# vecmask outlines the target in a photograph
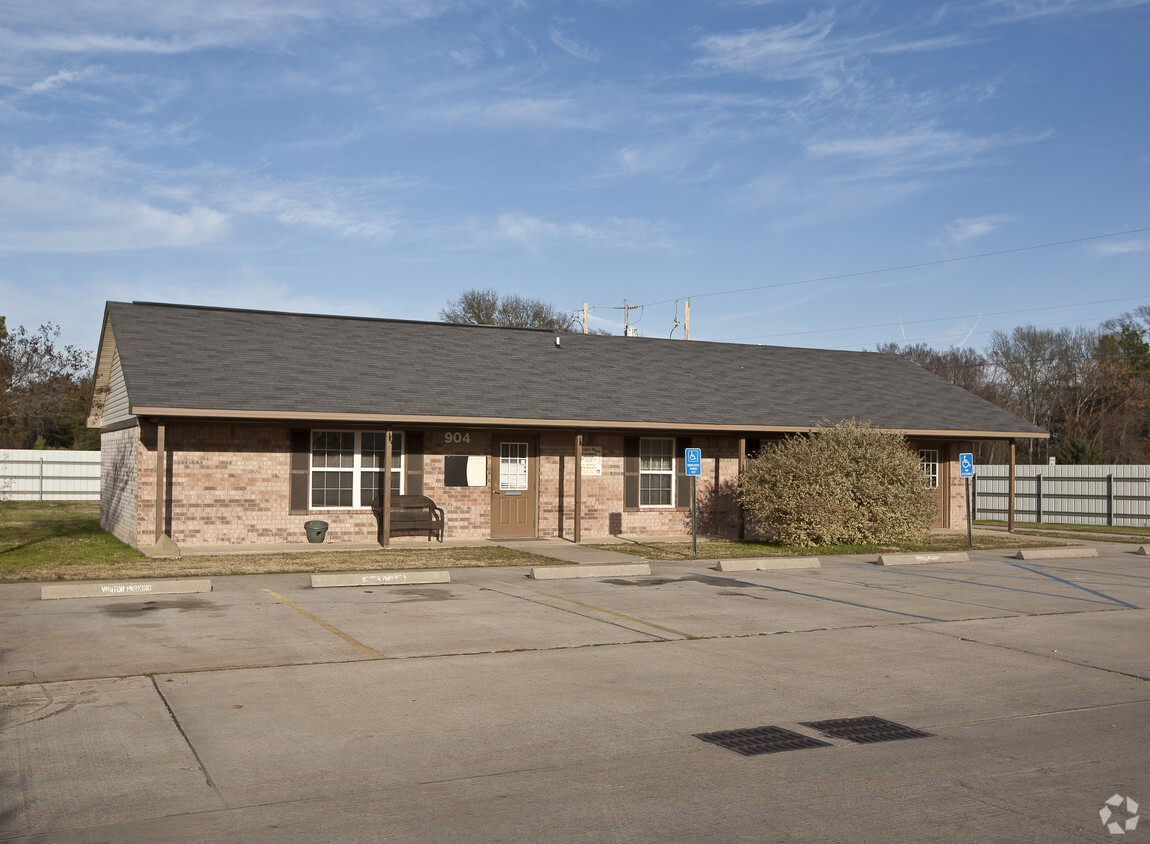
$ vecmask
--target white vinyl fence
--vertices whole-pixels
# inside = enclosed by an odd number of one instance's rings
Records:
[[[1093,465],[1089,466],[1055,465],[1017,465],[1015,481],[1015,519],[1020,522],[1130,526],[1150,526],[1150,466]],[[1006,520],[1008,515],[1008,466],[989,466],[977,466],[972,486],[974,518]]]
[[[55,501],[100,500],[100,451],[44,450],[0,450],[0,499],[12,500]]]

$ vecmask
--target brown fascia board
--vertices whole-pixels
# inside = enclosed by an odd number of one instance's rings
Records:
[[[819,430],[819,426],[762,426],[680,423],[661,421],[628,422],[602,420],[509,418],[501,417],[453,417],[425,415],[369,414],[362,413],[276,412],[140,406],[132,406],[131,413],[138,417],[158,417],[215,420],[329,423],[347,423],[365,425],[391,424],[402,427],[416,425],[475,427],[665,431],[708,433],[807,433]],[[1049,439],[1049,433],[932,429],[913,429],[891,428],[882,430],[907,436],[953,439]]]

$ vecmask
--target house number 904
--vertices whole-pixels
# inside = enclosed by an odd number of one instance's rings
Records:
[[[453,443],[457,444],[462,443],[470,443],[470,434],[461,432],[449,432],[445,432],[444,442],[449,443]]]

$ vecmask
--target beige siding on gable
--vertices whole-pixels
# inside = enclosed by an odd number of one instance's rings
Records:
[[[111,375],[106,399],[102,417],[102,425],[107,426],[133,418],[130,409],[129,398],[118,351],[113,354]]]

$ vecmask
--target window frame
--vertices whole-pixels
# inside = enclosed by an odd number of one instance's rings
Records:
[[[918,453],[925,477],[927,489],[936,490],[940,488],[941,474],[941,449],[919,448]]]
[[[640,509],[674,509],[676,494],[676,437],[639,437],[638,466],[638,500]],[[669,468],[663,469],[656,469],[644,468],[644,445],[653,442],[661,442],[669,444],[668,455],[657,455],[661,458],[667,456],[670,462]],[[644,492],[649,494],[652,490],[644,488],[644,477],[666,476],[668,485],[668,503],[644,503]],[[646,459],[650,459],[650,455],[646,455]]]
[[[361,503],[365,485],[364,480],[368,474],[383,474],[382,465],[369,465],[365,457],[363,443],[365,435],[385,437],[386,431],[373,430],[311,429],[309,439],[308,466],[308,510],[336,510],[357,511],[370,510],[370,501],[366,504]],[[315,472],[333,472],[351,475],[351,505],[327,504],[317,503],[315,499]],[[352,435],[351,466],[316,466],[316,435]],[[403,494],[406,481],[405,465],[406,461],[404,431],[393,431],[392,456],[392,481],[398,476],[399,484],[399,494]],[[377,448],[368,448],[369,458],[378,455],[381,464],[385,453]]]

